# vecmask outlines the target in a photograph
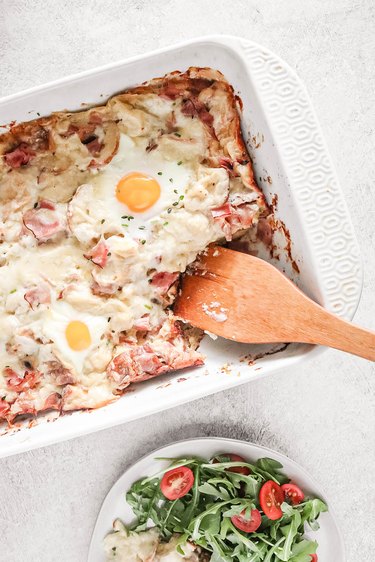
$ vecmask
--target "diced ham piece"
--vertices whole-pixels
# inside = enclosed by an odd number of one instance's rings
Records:
[[[160,92],[161,97],[166,97],[164,98],[175,100],[181,93],[181,88],[171,82],[167,82],[163,87]]]
[[[28,164],[33,157],[35,156],[35,152],[29,145],[25,143],[21,143],[20,145],[8,153],[4,154],[4,159],[7,165],[15,169],[19,168]]]
[[[151,285],[157,288],[158,292],[162,295],[166,294],[169,289],[174,282],[179,278],[179,273],[159,272],[152,277]]]
[[[56,206],[52,201],[45,199],[39,201],[38,206],[39,208],[44,209],[55,210],[56,208]]]
[[[244,204],[234,207],[232,214],[232,232],[236,232],[237,230],[246,229],[252,226],[254,218],[254,209],[252,209],[250,205]]]
[[[11,410],[11,416],[8,417],[8,419],[13,420],[17,415],[26,414],[37,415],[37,410],[34,403],[32,398],[30,397],[28,393],[24,393],[18,398],[16,400],[13,404]]]
[[[49,304],[51,301],[50,290],[49,286],[45,283],[40,284],[27,290],[24,296],[25,299],[33,310],[34,310],[42,304]]]
[[[226,157],[220,157],[219,159],[219,163],[220,167],[225,168],[230,174],[233,170],[233,162],[230,158]]]
[[[232,211],[232,209],[230,204],[228,201],[219,207],[211,209],[211,214],[214,219],[223,217],[227,217],[231,215]]]
[[[48,201],[48,207],[46,206],[47,202],[45,201],[36,208],[26,211],[23,216],[23,222],[26,228],[32,232],[39,242],[46,242],[58,234],[65,231],[65,225],[59,217],[55,209],[52,209]]]
[[[102,268],[104,268],[106,264],[109,251],[104,241],[101,240],[91,249],[89,253],[84,255],[85,258],[91,260],[95,264]]]
[[[61,385],[72,384],[75,382],[75,378],[69,369],[65,368],[60,362],[56,360],[57,361],[48,361],[46,365],[47,365],[48,372],[52,377],[57,385]]]
[[[89,116],[89,123],[97,125],[102,124],[103,120],[103,118],[101,114],[95,111],[92,111]]]
[[[103,145],[99,140],[98,138],[94,138],[89,142],[85,143],[86,146],[89,151],[93,156],[97,156],[100,152],[103,147]]]
[[[2,399],[0,399],[0,419],[6,419],[10,411],[10,404],[6,401]]]
[[[144,345],[133,350],[132,354],[132,358],[137,368],[137,373],[143,373],[150,377],[155,376],[167,371],[168,367],[158,356],[148,344],[144,344]]]
[[[3,370],[6,379],[6,383],[8,388],[13,391],[17,392],[21,392],[30,389],[35,388],[40,381],[41,373],[38,371],[25,371],[24,375],[25,376],[21,377],[12,369],[8,367]]]
[[[81,141],[82,143],[91,136],[93,135],[96,127],[96,123],[92,122],[78,125],[76,124],[70,123],[69,127],[65,133],[60,135],[64,137],[69,137],[76,133]]]
[[[100,282],[100,283],[95,280],[94,280],[91,285],[91,290],[94,295],[101,296],[110,296],[114,294],[118,291],[118,284],[112,283],[106,283]]]
[[[226,203],[219,207],[210,210],[214,220],[220,227],[227,241],[231,241],[233,237],[233,234],[241,230],[249,228],[253,224],[254,218],[254,209],[247,202],[238,204],[236,205],[233,200],[231,205],[228,200]]]
[[[132,382],[143,380],[153,377],[168,371],[169,369],[168,365],[163,362],[147,343],[143,345],[128,346],[128,349],[115,357],[108,367],[108,376],[115,382],[118,389],[123,390]]]
[[[200,120],[211,128],[213,124],[213,117],[206,107],[201,101],[194,97],[190,97],[182,102],[181,112],[186,116],[190,116],[192,117],[197,116]]]
[[[53,392],[47,397],[45,401],[42,409],[44,410],[48,410],[52,409],[55,410],[59,410],[61,407],[61,396],[58,392]]]
[[[150,322],[150,318],[149,314],[145,314],[135,322],[133,326],[135,330],[140,331],[146,332],[150,330],[151,328]]]
[[[118,391],[124,390],[129,384],[142,381],[162,374],[171,371],[199,365],[203,364],[203,359],[200,353],[191,349],[187,346],[182,334],[180,326],[175,320],[171,321],[168,319],[160,329],[160,337],[140,345],[136,341],[121,345],[122,352],[114,358],[107,368],[107,375],[115,384]]]

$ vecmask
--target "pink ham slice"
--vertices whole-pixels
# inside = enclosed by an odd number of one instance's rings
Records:
[[[46,399],[43,405],[43,410],[48,410],[52,409],[54,410],[58,410],[62,407],[61,406],[62,399],[60,394],[56,392],[52,392]]]
[[[103,147],[103,143],[100,142],[98,138],[94,138],[89,142],[85,143],[86,147],[93,156],[98,156],[100,152]]]
[[[150,319],[150,318],[149,314],[145,314],[134,323],[133,328],[138,331],[146,332],[151,330]]]
[[[168,367],[157,355],[152,349],[148,343],[141,346],[128,346],[127,350],[116,356],[110,364],[107,371],[109,377],[116,383],[116,387],[120,390],[124,389],[132,382],[153,377],[168,371]]]
[[[205,124],[210,128],[212,128],[213,122],[213,117],[207,109],[204,103],[202,103],[199,99],[194,97],[190,97],[182,102],[181,112],[186,116],[190,116],[192,117],[196,116]]]
[[[6,401],[4,399],[0,399],[0,419],[5,419],[8,417],[10,410],[10,404]]]
[[[42,304],[49,304],[51,301],[50,290],[49,286],[45,283],[40,284],[27,290],[24,296],[25,300],[27,301],[30,306],[33,311]]]
[[[104,268],[106,264],[109,251],[104,241],[99,241],[99,243],[90,250],[90,252],[84,255],[85,258],[90,260],[95,264],[102,268]]]
[[[199,354],[191,350],[184,351],[178,350],[168,342],[164,342],[164,349],[156,352],[149,343],[142,346],[131,347],[129,344],[128,349],[115,357],[108,367],[107,372],[108,377],[114,381],[118,390],[124,390],[129,384],[143,381],[168,372],[194,366],[203,365],[203,360]]]
[[[70,370],[64,367],[58,360],[47,361],[46,365],[49,373],[54,380],[57,385],[61,385],[72,384],[76,382],[74,377]]]
[[[24,375],[25,376],[21,377],[12,369],[8,367],[3,370],[6,381],[7,387],[11,390],[17,392],[21,392],[30,389],[35,388],[40,381],[41,373],[38,371],[25,371]]]
[[[252,226],[254,218],[254,211],[248,203],[244,203],[239,205],[231,205],[228,200],[226,203],[219,207],[211,209],[211,214],[215,222],[219,224],[227,241],[231,241],[233,237],[233,234],[240,230],[246,229]]]
[[[230,204],[228,201],[219,207],[211,209],[211,214],[214,219],[223,217],[227,217],[231,215],[232,211],[232,209]]]
[[[37,207],[25,212],[23,216],[23,222],[26,228],[31,231],[39,242],[45,242],[65,231],[65,225],[60,219],[53,203],[45,200],[39,203]]]
[[[166,294],[169,289],[174,282],[179,278],[179,273],[159,272],[153,275],[151,282],[151,285],[155,287],[160,294],[162,295]]]
[[[7,165],[14,169],[21,168],[19,167],[27,165],[30,161],[36,154],[34,150],[30,146],[25,143],[21,143],[20,145],[8,153],[4,154],[4,159]]]

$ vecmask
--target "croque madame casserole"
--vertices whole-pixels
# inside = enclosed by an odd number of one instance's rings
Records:
[[[175,72],[111,98],[106,105],[75,113],[64,112],[11,127],[0,139],[0,417],[10,421],[20,414],[32,414],[49,409],[64,411],[102,406],[118,398],[129,385],[169,371],[202,364],[203,358],[197,350],[200,334],[176,319],[171,310],[180,274],[210,242],[230,239],[237,233],[255,225],[266,208],[264,198],[255,182],[250,159],[242,139],[238,109],[239,100],[220,72],[203,68],[190,68],[186,73]]]

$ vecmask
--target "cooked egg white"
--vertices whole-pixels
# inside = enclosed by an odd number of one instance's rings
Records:
[[[57,355],[63,363],[73,366],[77,374],[82,371],[85,360],[98,346],[102,337],[108,326],[106,317],[100,316],[95,316],[91,314],[77,310],[65,302],[60,301],[56,301],[51,304],[50,309],[45,312],[41,330],[45,336],[52,340]]]
[[[106,224],[115,222],[122,227],[123,232],[138,240],[144,240],[150,236],[153,220],[166,210],[180,205],[184,198],[187,187],[193,176],[191,165],[181,161],[167,160],[157,147],[150,151],[146,150],[147,144],[144,139],[133,140],[128,136],[122,133],[118,152],[111,162],[93,178],[92,184],[96,203],[102,218]]]

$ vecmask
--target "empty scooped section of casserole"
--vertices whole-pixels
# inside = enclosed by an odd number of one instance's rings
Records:
[[[66,410],[98,407],[117,399],[130,384],[174,370],[202,364],[203,358],[197,349],[201,333],[179,322],[170,309],[176,293],[179,276],[212,241],[230,240],[239,232],[254,226],[266,209],[264,198],[255,183],[250,160],[242,140],[236,99],[231,87],[217,70],[191,68],[186,73],[173,73],[112,98],[106,105],[79,113],[60,113],[32,122],[14,126],[0,141],[0,417],[11,421],[19,414],[33,414],[47,409]]]

